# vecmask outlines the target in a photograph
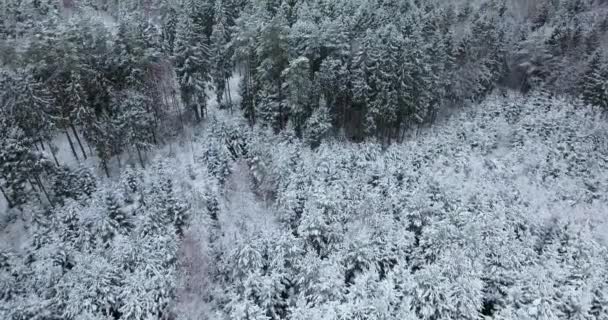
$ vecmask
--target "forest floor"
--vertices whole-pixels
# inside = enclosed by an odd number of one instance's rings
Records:
[[[268,230],[276,230],[277,226],[276,217],[269,208],[268,204],[255,194],[250,172],[248,166],[244,160],[238,160],[232,167],[231,173],[226,183],[226,191],[221,214],[219,218],[221,227],[224,231],[224,237],[228,240],[232,237],[236,237],[235,232],[251,234],[254,233],[264,233]]]

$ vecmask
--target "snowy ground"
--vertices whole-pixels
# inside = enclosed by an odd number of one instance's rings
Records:
[[[226,186],[226,193],[220,218],[220,224],[224,234],[224,240],[228,243],[239,238],[242,238],[243,234],[262,234],[266,233],[270,230],[277,230],[277,225],[276,218],[268,206],[259,199],[254,193],[248,165],[242,160],[233,165],[231,174]]]

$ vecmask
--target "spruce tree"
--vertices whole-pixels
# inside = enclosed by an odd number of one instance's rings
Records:
[[[207,45],[207,40],[204,35],[203,27],[195,22],[192,10],[196,8],[192,1],[187,1],[185,6],[182,10],[180,21],[177,28],[174,57],[177,77],[183,103],[194,115],[197,121],[201,121],[206,112],[206,104],[207,96],[205,91],[206,87],[206,83],[209,79],[209,51]]]
[[[211,75],[216,93],[216,98],[220,108],[224,102],[231,107],[231,96],[227,84],[231,74],[231,49],[228,42],[228,38],[227,19],[224,5],[222,0],[217,0],[215,6],[215,12],[214,17],[215,21],[210,39],[211,47],[210,53],[211,71]]]
[[[583,100],[588,104],[598,106],[608,111],[608,64],[600,51],[597,51],[588,63],[587,70],[582,78],[581,91]]]

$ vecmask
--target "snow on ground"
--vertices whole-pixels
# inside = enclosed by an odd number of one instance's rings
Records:
[[[220,225],[224,234],[225,239],[229,244],[231,239],[235,240],[239,238],[244,234],[264,234],[272,230],[277,230],[277,222],[274,215],[269,209],[267,205],[261,201],[254,193],[249,169],[244,160],[240,160],[232,166],[232,172],[226,184],[226,192],[220,217]]]

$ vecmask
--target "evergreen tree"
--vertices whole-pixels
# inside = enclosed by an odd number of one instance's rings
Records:
[[[33,76],[29,70],[19,70],[15,73],[1,70],[0,77],[0,84],[3,88],[3,92],[0,95],[0,114],[15,125],[19,127],[27,137],[38,143],[46,142],[50,139],[53,126],[50,116],[53,105],[53,100],[47,89],[39,82],[35,80]]]
[[[52,200],[49,195],[43,182],[42,176],[45,171],[49,171],[53,167],[51,163],[43,157],[41,153],[32,150],[34,141],[30,138],[26,136],[20,128],[10,125],[6,122],[10,119],[2,119],[0,126],[2,132],[0,136],[0,168],[1,172],[0,187],[9,207],[18,207],[28,202],[32,193],[37,194],[38,199],[45,201],[52,205]]]
[[[129,91],[116,96],[114,102],[118,106],[117,113],[120,118],[117,120],[123,143],[129,146],[134,147],[137,152],[138,158],[142,167],[145,167],[143,155],[141,154],[149,150],[153,145],[155,137],[155,128],[152,114],[150,112],[150,100],[144,95],[137,92]]]
[[[608,63],[598,50],[593,56],[589,62],[581,84],[581,89],[583,100],[588,104],[598,106],[607,110],[608,110]]]
[[[311,74],[310,69],[310,63],[308,59],[304,57],[300,57],[290,62],[289,67],[283,71],[284,76],[286,80],[284,86],[286,90],[286,96],[289,112],[290,121],[294,124],[294,128],[298,136],[302,135],[303,128],[307,120],[311,115],[316,103],[314,93],[313,83],[310,78]]]
[[[162,13],[161,36],[162,46],[164,54],[169,57],[173,56],[174,52],[178,21],[178,10],[172,5],[167,1],[163,1],[161,8]]]
[[[210,39],[211,45],[211,51],[210,58],[212,66],[211,73],[216,93],[216,98],[221,108],[224,95],[226,98],[225,104],[229,105],[232,103],[228,85],[228,80],[231,75],[231,63],[230,59],[231,55],[228,39],[227,20],[224,4],[222,0],[217,0],[215,6],[215,11],[214,15],[215,21]]]
[[[209,55],[206,38],[204,36],[203,27],[197,24],[192,16],[194,8],[193,1],[188,1],[183,9],[177,31],[175,45],[175,53],[174,57],[177,76],[180,87],[182,100],[185,106],[191,110],[198,122],[205,116],[206,104],[206,83],[209,79]]]
[[[324,98],[321,98],[320,106],[312,112],[312,114],[306,122],[305,137],[307,141],[313,149],[319,146],[321,142],[327,137],[331,129],[331,116],[330,111]]]
[[[288,49],[287,47],[288,23],[283,11],[280,11],[277,15],[273,16],[268,22],[263,25],[256,49],[256,55],[259,60],[254,81],[257,81],[260,89],[259,95],[260,99],[259,108],[256,112],[263,121],[264,124],[272,128],[277,132],[285,128],[288,118],[288,110],[285,99],[286,95],[283,89],[284,78],[283,72],[288,65]]]

